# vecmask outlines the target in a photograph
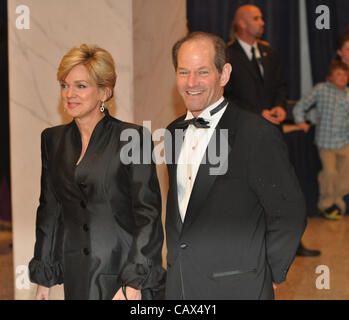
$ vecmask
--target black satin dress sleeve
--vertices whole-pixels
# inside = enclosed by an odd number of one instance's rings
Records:
[[[140,128],[141,134],[141,143],[140,151],[141,159],[140,163],[131,163],[129,167],[129,174],[130,190],[132,201],[132,212],[136,226],[133,232],[133,239],[127,260],[120,273],[120,278],[122,285],[131,287],[142,290],[143,296],[147,289],[151,289],[153,296],[155,292],[161,292],[164,286],[165,271],[162,267],[162,257],[163,231],[161,217],[161,194],[156,171],[156,167],[152,157],[143,158],[143,143],[144,139],[151,139],[150,133],[144,128]],[[153,143],[151,140],[151,151],[153,151]]]
[[[29,271],[30,281],[46,287],[50,287],[54,285],[63,283],[63,276],[61,260],[62,258],[61,250],[62,236],[62,224],[60,219],[61,213],[61,206],[54,195],[48,173],[49,154],[47,146],[48,144],[48,128],[41,133],[41,153],[42,163],[41,186],[41,192],[39,202],[39,206],[37,210],[36,227],[36,240],[33,259],[29,262]]]

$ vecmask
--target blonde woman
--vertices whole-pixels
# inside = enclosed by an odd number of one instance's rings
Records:
[[[161,200],[159,186],[154,163],[126,163],[122,160],[121,151],[126,142],[119,139],[123,130],[130,129],[134,130],[142,136],[144,129],[136,125],[123,122],[110,116],[105,103],[112,97],[116,78],[114,63],[110,54],[101,48],[84,44],[77,48],[71,49],[63,58],[58,69],[57,77],[61,87],[61,96],[66,113],[74,119],[68,124],[46,129],[42,134],[42,170],[40,204],[37,211],[36,232],[36,240],[34,256],[29,265],[31,281],[38,284],[36,299],[48,299],[50,287],[56,284],[64,283],[65,299],[151,299],[160,292],[164,273],[162,268],[161,253],[163,238],[161,219]],[[143,153],[140,143],[138,152]]]

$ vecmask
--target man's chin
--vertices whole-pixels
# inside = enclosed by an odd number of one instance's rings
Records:
[[[188,106],[187,104],[187,110],[191,112],[192,113],[193,113],[197,114],[202,112],[205,108],[204,108],[201,106],[194,106],[190,105]]]
[[[264,33],[264,30],[256,34],[256,38],[259,39],[261,39]]]

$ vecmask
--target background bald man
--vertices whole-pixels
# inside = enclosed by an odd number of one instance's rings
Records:
[[[264,31],[264,20],[260,9],[253,5],[245,5],[238,8],[236,12],[233,20],[231,33],[232,41],[228,48],[228,60],[232,67],[230,79],[225,88],[224,95],[230,100],[234,102],[240,107],[261,115],[270,122],[276,125],[280,125],[286,119],[287,90],[286,83],[283,76],[283,72],[278,52],[267,43],[259,40]],[[297,252],[297,256],[317,256],[322,253],[318,250],[311,250],[306,248],[300,243]]]
[[[263,34],[264,30],[264,23],[261,11],[258,7],[251,5],[245,5],[238,8],[235,14],[232,26],[233,35],[235,39],[228,47],[228,58],[232,68],[230,80],[225,89],[225,96],[241,107],[261,115],[269,121],[276,125],[280,125],[286,118],[286,113],[285,109],[287,101],[287,97],[286,84],[284,80],[282,68],[278,52],[270,46],[258,40]]]

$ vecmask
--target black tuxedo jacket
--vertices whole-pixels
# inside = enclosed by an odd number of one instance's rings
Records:
[[[263,109],[270,109],[278,105],[286,108],[287,96],[286,84],[284,80],[283,72],[278,52],[270,46],[258,43],[258,47],[262,56],[261,61],[264,71],[263,81],[261,81],[246,54],[238,41],[234,41],[228,48],[228,61],[232,66],[232,70],[229,81],[225,88],[224,96],[243,108],[254,112],[260,114]]]
[[[36,230],[36,240],[34,256],[29,265],[31,281],[48,287],[64,282],[65,299],[111,299],[122,284],[141,289],[150,296],[149,291],[158,289],[164,275],[161,256],[163,237],[161,218],[161,196],[154,163],[126,163],[122,161],[122,150],[128,141],[122,141],[121,135],[124,130],[133,130],[143,138],[143,129],[138,126],[120,121],[112,117],[105,110],[106,114],[97,124],[92,134],[86,153],[77,167],[76,163],[81,153],[81,139],[79,130],[74,120],[68,124],[47,129],[42,132],[42,170],[40,204],[37,211]],[[142,154],[143,144],[136,149]]]
[[[293,169],[289,163],[287,151],[280,131],[261,117],[229,103],[227,108],[216,128],[228,130],[228,167],[226,173],[219,175],[210,174],[210,163],[200,165],[192,191],[184,222],[181,220],[178,207],[177,176],[176,154],[167,143],[165,147],[168,162],[169,186],[166,217],[167,261],[168,265],[166,291],[166,299],[273,299],[272,282],[279,283],[285,280],[287,272],[293,260],[306,224],[304,199]],[[174,137],[177,123],[185,117],[181,117],[168,126],[169,133]]]

